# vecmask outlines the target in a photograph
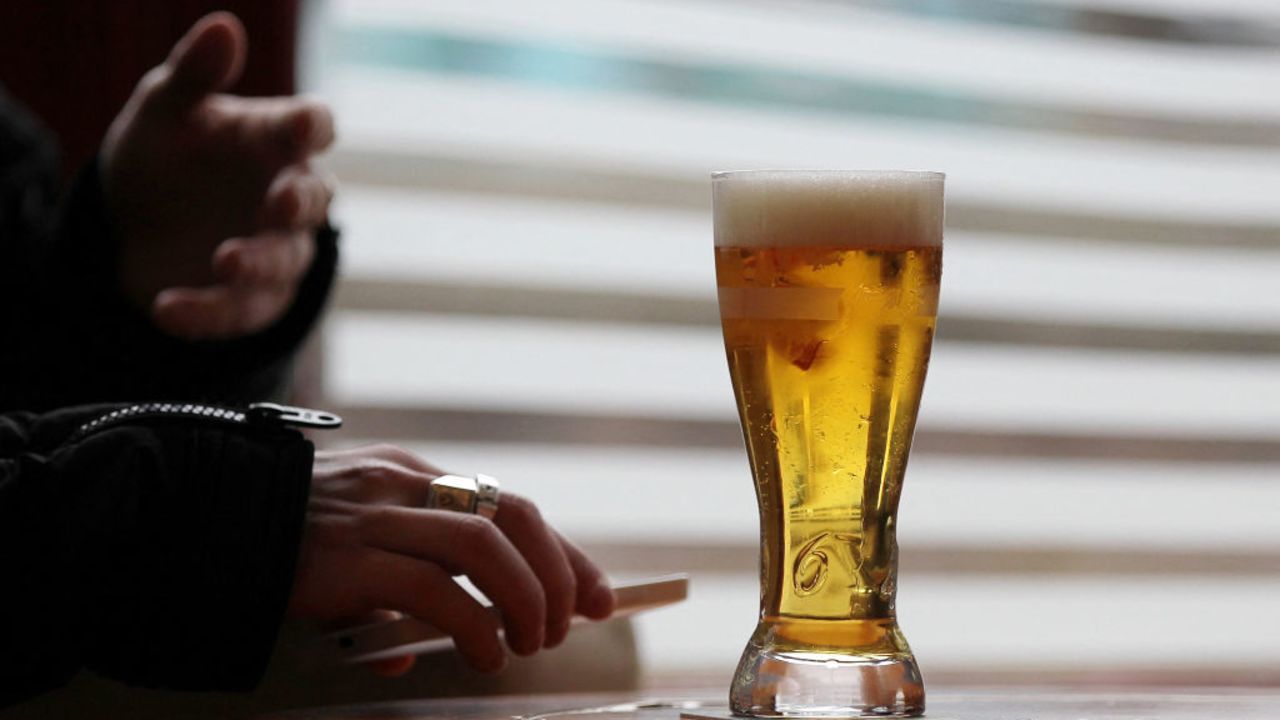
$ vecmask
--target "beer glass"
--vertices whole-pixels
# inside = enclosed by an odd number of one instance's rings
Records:
[[[750,171],[713,174],[716,269],[720,309],[727,356],[756,489],[760,521],[760,618],[742,656],[729,692],[732,713],[751,717],[905,717],[923,714],[926,699],[919,669],[895,618],[897,509],[934,333],[941,272],[944,176],[938,173]]]

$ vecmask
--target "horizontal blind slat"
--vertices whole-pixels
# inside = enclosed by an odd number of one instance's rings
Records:
[[[1253,114],[1280,115],[1280,100],[1265,92],[1275,73],[1275,55],[1252,47],[1197,48],[1191,53],[1179,46],[1065,34],[1011,31],[1006,27],[966,23],[940,25],[936,20],[819,3],[767,2],[646,2],[642,0],[550,0],[540,4],[540,13],[513,14],[504,0],[478,0],[428,4],[400,1],[348,0],[334,4],[334,17],[342,27],[389,27],[427,30],[518,44],[545,43],[575,50],[610,51],[687,63],[732,63],[852,77],[888,78],[905,85],[952,88],[968,94],[1093,107],[1129,108],[1227,117]],[[1259,35],[1273,37],[1276,15],[1273,7],[1239,13]],[[1224,15],[1230,7],[1216,2],[1213,6]]]
[[[339,284],[334,305],[344,311],[521,318],[665,326],[719,327],[719,315],[715,301],[617,292],[350,278]],[[1280,355],[1280,332],[1232,331],[1214,327],[1159,328],[1140,325],[1086,323],[1045,318],[1035,320],[977,315],[940,310],[938,340],[948,342],[1181,353],[1185,352],[1251,355]],[[1021,303],[1015,308],[1026,311]]]
[[[339,403],[445,406],[466,409],[728,421],[736,417],[720,332],[714,328],[630,326],[472,317],[341,312],[332,316],[328,335],[330,391]],[[1265,436],[1280,426],[1280,407],[1274,402],[1280,383],[1273,356],[1259,356],[1113,352],[938,342],[934,348],[920,417],[922,426],[971,426],[1033,433],[1202,435],[1209,438]]]

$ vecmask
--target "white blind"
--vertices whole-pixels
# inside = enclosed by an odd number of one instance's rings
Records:
[[[941,320],[901,512],[901,622],[927,673],[945,677],[1063,677],[1099,663],[1133,677],[1280,681],[1280,505],[1280,93],[1280,8],[1269,2],[1194,3],[1177,0],[986,2],[639,0],[330,1],[319,25],[315,88],[336,106],[342,138],[332,163],[345,183],[336,209],[344,229],[345,277],[328,330],[327,388],[361,438],[399,440],[447,469],[490,472],[541,503],[546,515],[620,573],[688,569],[696,574],[690,602],[638,620],[650,673],[728,675],[755,621],[755,517],[750,477],[739,438],[714,305],[708,173],[716,169],[777,166],[916,168],[948,172],[948,216]]]

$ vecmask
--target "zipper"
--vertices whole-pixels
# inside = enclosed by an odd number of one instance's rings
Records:
[[[318,429],[332,429],[340,427],[342,423],[341,417],[335,414],[312,409],[271,403],[254,403],[243,409],[212,405],[191,403],[152,402],[130,405],[115,409],[79,426],[69,440],[74,442],[100,431],[129,422],[154,419],[193,419],[231,425],[281,428],[288,427]]]

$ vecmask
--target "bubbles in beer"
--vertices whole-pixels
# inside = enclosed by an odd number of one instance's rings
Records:
[[[892,619],[896,545],[895,515],[933,335],[942,250],[937,247],[848,248],[836,246],[718,247],[717,266],[725,341],[761,504],[785,516],[764,523],[768,616],[810,623],[787,625],[820,646],[813,622],[865,622]],[[869,637],[873,643],[890,636],[876,630]]]

